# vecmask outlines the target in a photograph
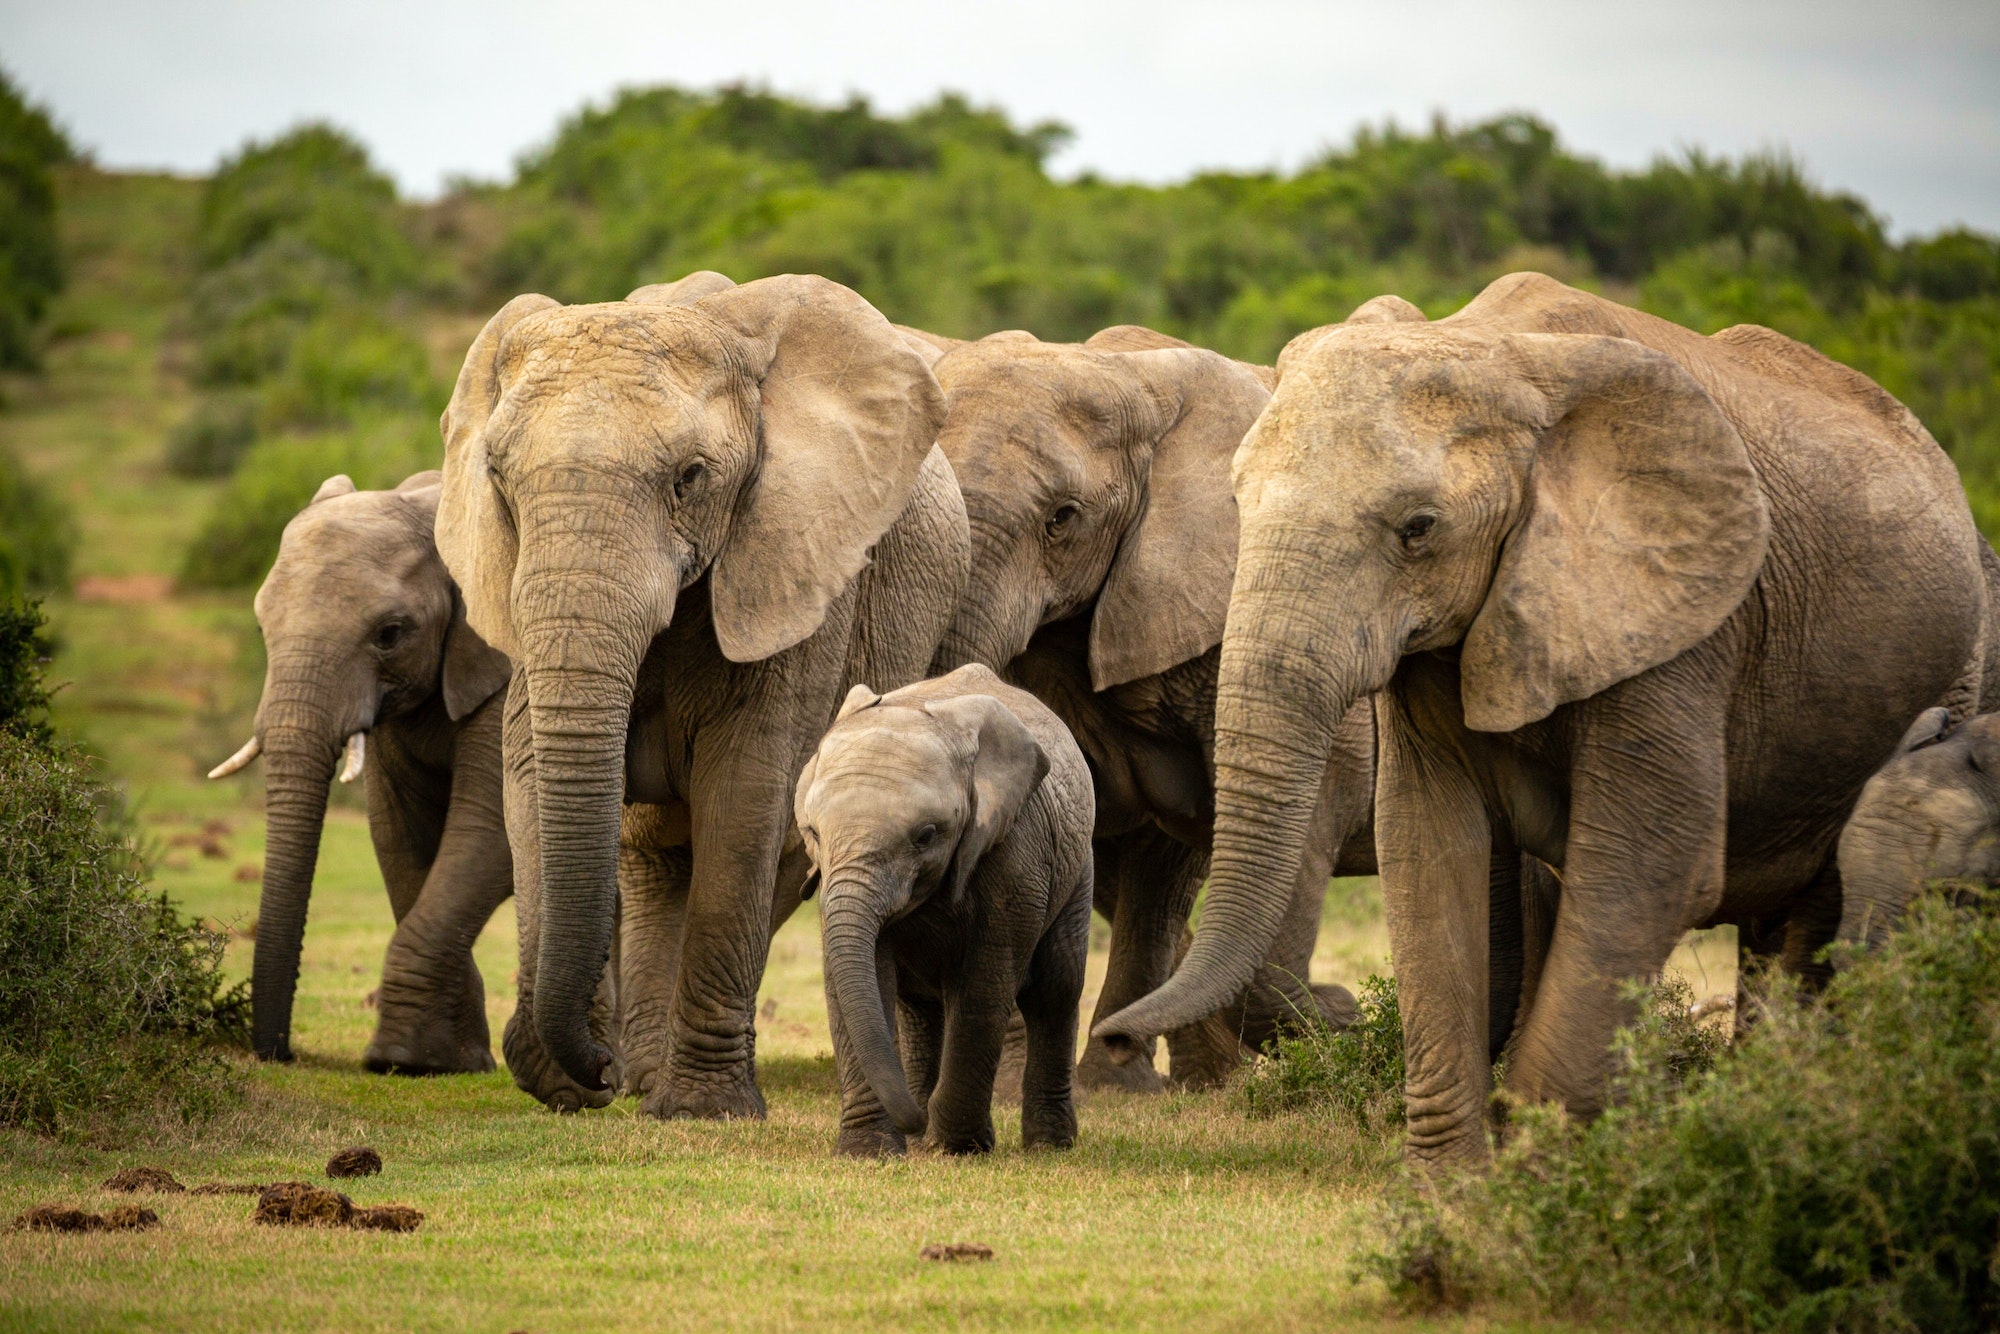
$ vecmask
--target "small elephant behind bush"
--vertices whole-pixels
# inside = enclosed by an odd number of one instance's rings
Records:
[[[1018,1004],[1027,1028],[1021,1123],[1026,1146],[1069,1147],[1077,1131],[1070,1084],[1092,899],[1093,790],[1085,761],[1066,728],[1046,706],[977,664],[881,696],[857,685],[798,782],[795,813],[814,867],[806,893],[821,889],[826,982],[842,1098],[839,1152],[860,1155],[898,1154],[922,1131],[949,1153],[989,1152],[995,1142],[991,1113],[995,1076],[1011,1013]]]

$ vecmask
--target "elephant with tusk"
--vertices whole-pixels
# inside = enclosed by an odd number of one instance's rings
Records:
[[[492,1070],[483,985],[470,948],[495,908],[511,891],[511,857],[501,817],[500,725],[510,665],[466,624],[461,600],[436,550],[433,533],[441,475],[427,471],[388,491],[358,491],[346,476],[331,477],[285,530],[277,561],[254,600],[269,663],[252,739],[208,774],[223,779],[262,757],[266,768],[267,841],[252,985],[253,1048],[263,1059],[290,1060],[293,999],[330,778],[365,778],[371,833],[397,925],[384,960],[377,1028],[363,1060],[372,1071],[418,1073]]]

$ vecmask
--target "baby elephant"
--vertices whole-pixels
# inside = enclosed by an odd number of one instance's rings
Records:
[[[798,781],[794,811],[814,867],[804,893],[821,888],[826,987],[842,1096],[839,1153],[876,1156],[904,1153],[907,1136],[925,1132],[948,1153],[990,1152],[995,1140],[991,1111],[995,1075],[1012,1011],[1018,1005],[1027,1027],[1021,1122],[1025,1146],[1069,1147],[1076,1134],[1071,1081],[1092,899],[1093,790],[1085,761],[1063,724],[1039,701],[977,664],[879,696],[857,685]],[[896,1051],[899,1022],[907,1073]]]
[[[1868,781],[1840,837],[1838,859],[1843,897],[1840,941],[1878,945],[1909,903],[1931,879],[1991,880],[2000,874],[2000,714],[1981,715],[1951,729],[1945,708],[1929,709],[1911,726],[1887,763]]]

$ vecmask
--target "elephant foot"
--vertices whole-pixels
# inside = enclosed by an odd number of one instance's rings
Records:
[[[841,1128],[837,1139],[835,1151],[838,1156],[876,1159],[907,1156],[908,1144],[906,1137],[891,1126],[870,1124]]]
[[[1166,1083],[1153,1066],[1150,1052],[1144,1052],[1134,1059],[1122,1065],[1115,1062],[1108,1047],[1101,1040],[1091,1039],[1077,1067],[1075,1077],[1076,1085],[1088,1091],[1115,1091],[1139,1094],[1158,1094],[1166,1091]]]
[[[1317,1003],[1321,1019],[1337,1033],[1351,1026],[1358,1016],[1358,1003],[1353,993],[1343,986],[1336,984],[1313,984],[1310,989]]]
[[[496,1067],[485,1033],[459,1033],[439,1024],[412,1028],[384,1023],[379,1026],[361,1060],[366,1070],[377,1074],[422,1075],[489,1072]]]
[[[612,1101],[620,1081],[615,1076],[609,1080],[609,1086],[601,1090],[587,1090],[568,1078],[546,1054],[532,1030],[532,1016],[523,1021],[523,1011],[518,1010],[503,1034],[503,1053],[516,1085],[554,1111],[565,1114],[606,1106]]]
[[[1221,1087],[1242,1063],[1243,1047],[1235,1025],[1229,1022],[1226,1011],[1167,1035],[1172,1082],[1187,1089],[1212,1089]]]
[[[641,1102],[641,1113],[661,1119],[764,1120],[767,1116],[767,1106],[753,1079],[747,1073],[739,1079],[700,1081],[674,1077],[671,1072],[663,1072],[654,1078],[653,1086]]]
[[[1059,1105],[1048,1105],[1035,1109],[1024,1107],[1022,1122],[1023,1149],[1067,1150],[1073,1147],[1077,1132],[1077,1124],[1073,1106],[1066,1101]]]

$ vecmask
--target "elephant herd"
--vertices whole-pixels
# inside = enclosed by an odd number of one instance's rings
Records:
[[[1272,370],[1126,325],[1068,345],[1009,331],[966,343],[899,326],[826,278],[695,275],[600,305],[516,297],[475,338],[442,421],[445,467],[377,493],[333,477],[292,522],[256,604],[270,662],[253,738],[217,775],[266,757],[269,839],[252,983],[255,1050],[283,1060],[328,781],[365,773],[370,826],[395,915],[369,1069],[421,1073],[493,1068],[473,939],[510,891],[519,919],[519,1000],[502,1042],[515,1082],[557,1110],[604,1104],[622,1089],[654,1116],[759,1117],[755,1004],[772,932],[819,891],[846,1153],[898,1152],[919,1130],[952,1151],[991,1148],[990,1102],[1010,1015],[1024,1034],[1023,1138],[1070,1143],[1072,1077],[1086,1088],[1160,1089],[1154,1046],[1165,1036],[1175,1081],[1210,1085],[1287,1024],[1349,1021],[1353,998],[1307,980],[1328,874],[1380,874],[1404,1024],[1408,1153],[1426,1164],[1478,1163],[1488,1152],[1495,1061],[1515,1096],[1599,1109],[1631,979],[1655,976],[1687,929],[1734,923],[1744,952],[1818,979],[1834,937],[1874,939],[1927,875],[2000,871],[2000,735],[1969,719],[2000,705],[1999,564],[1974,527],[1953,465],[1910,413],[1869,380],[1770,330],[1743,325],[1706,337],[1533,273],[1506,276],[1445,320],[1388,296],[1293,340]],[[1088,1043],[1072,1067],[1090,909],[1111,922],[1110,960]]]

